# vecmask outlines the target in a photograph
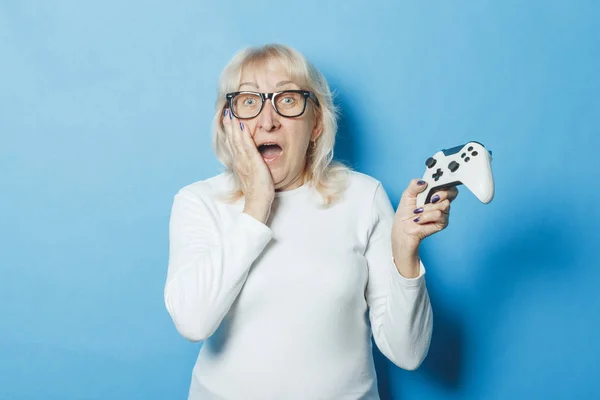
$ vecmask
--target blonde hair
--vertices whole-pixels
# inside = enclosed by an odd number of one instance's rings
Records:
[[[340,199],[347,186],[350,167],[338,161],[333,161],[333,154],[338,124],[337,120],[339,112],[333,101],[333,95],[325,78],[301,53],[287,46],[279,44],[269,44],[259,47],[249,47],[238,52],[230,61],[221,74],[220,78],[213,122],[213,130],[212,145],[216,156],[233,178],[235,184],[232,192],[225,196],[224,200],[234,202],[244,196],[236,176],[233,172],[232,156],[227,145],[225,133],[222,123],[222,118],[226,102],[225,95],[238,89],[243,68],[267,62],[274,59],[280,61],[288,69],[291,79],[303,89],[312,91],[318,99],[319,107],[314,107],[316,117],[320,118],[322,130],[314,144],[309,146],[303,180],[313,185],[322,196],[324,205],[328,206]]]

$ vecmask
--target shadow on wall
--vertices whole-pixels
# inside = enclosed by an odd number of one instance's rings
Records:
[[[553,212],[549,209],[540,209],[534,214],[522,214],[518,213],[508,220],[498,217],[494,234],[501,240],[490,242],[490,248],[478,252],[479,256],[471,260],[473,268],[479,269],[477,276],[482,278],[477,284],[476,298],[480,307],[485,308],[484,318],[487,326],[493,327],[501,310],[503,302],[511,295],[515,282],[531,281],[551,274],[560,273],[562,268],[573,264],[574,260],[566,258],[577,254],[577,238],[566,234],[576,228],[565,227],[565,222],[547,217]],[[485,337],[473,342],[466,338],[466,322],[462,316],[444,306],[444,294],[448,292],[437,286],[435,279],[431,279],[427,284],[434,314],[434,326],[431,346],[427,357],[417,372],[425,374],[439,383],[448,390],[457,392],[464,383],[464,375],[467,351],[471,353],[479,353],[485,349],[471,347],[488,342]],[[377,373],[381,380],[379,387],[382,400],[399,398],[390,393],[389,379],[398,368],[376,350],[375,355]],[[434,251],[424,243],[421,253],[423,260],[428,260],[428,253]],[[520,221],[521,225],[517,228],[514,221]],[[463,189],[463,195],[472,195]],[[413,372],[401,373],[407,377]],[[574,251],[565,252],[565,247]]]
[[[340,115],[338,121],[338,131],[336,135],[336,141],[334,149],[334,159],[343,163],[352,168],[356,167],[355,141],[354,139],[365,133],[356,131],[359,125],[355,119],[357,114],[353,108],[342,90],[337,89],[335,97],[335,102],[340,110]]]

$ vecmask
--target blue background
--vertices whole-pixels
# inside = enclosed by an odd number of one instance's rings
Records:
[[[218,174],[220,167],[210,148],[210,126],[219,73],[235,51],[246,46],[279,41],[299,49],[327,76],[343,112],[335,156],[382,181],[395,206],[408,180],[424,174],[424,160],[438,150],[478,139],[493,151],[496,198],[485,206],[463,187],[453,207],[449,229],[424,241],[422,249],[436,321],[430,355],[416,372],[401,371],[375,352],[382,399],[546,399],[599,398],[600,306],[598,153],[600,117],[600,4],[596,1],[466,1],[328,2],[313,0],[289,3],[254,2],[30,1],[0,1],[0,399],[185,399],[190,375],[200,344],[189,343],[177,334],[162,303],[168,256],[168,220],[173,196],[180,186]]]

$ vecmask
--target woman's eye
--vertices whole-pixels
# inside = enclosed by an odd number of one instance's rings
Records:
[[[252,106],[257,102],[253,99],[247,99],[244,101],[244,105],[247,106]]]
[[[286,97],[282,100],[284,104],[293,104],[294,100],[292,97]]]

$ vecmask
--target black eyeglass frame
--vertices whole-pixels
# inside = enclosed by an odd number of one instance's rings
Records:
[[[301,116],[305,112],[308,98],[312,99],[318,108],[320,105],[318,99],[312,92],[305,90],[286,90],[282,91],[270,93],[265,93],[249,91],[241,91],[229,93],[226,94],[227,105],[229,109],[236,118],[241,119],[253,119],[261,113],[266,101],[270,99],[274,110],[279,115],[286,118],[295,118]],[[278,111],[273,98],[283,93],[291,93],[297,93],[303,95],[304,99],[304,106],[301,112],[296,115],[292,116],[283,115]],[[234,111],[232,102],[235,96],[240,94],[252,94],[257,95],[262,99],[261,105],[256,115],[249,117],[239,117]]]

